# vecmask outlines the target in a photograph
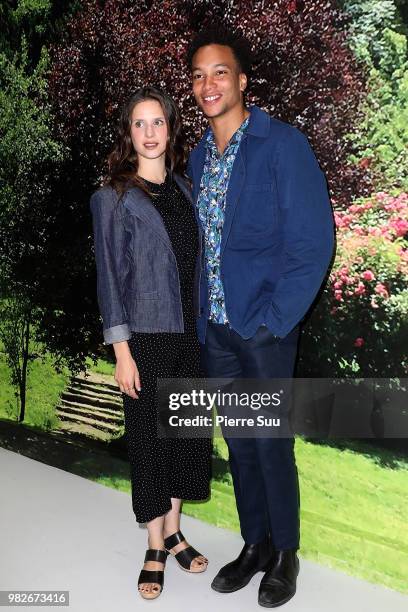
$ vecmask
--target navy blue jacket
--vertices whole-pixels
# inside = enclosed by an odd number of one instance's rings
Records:
[[[334,238],[334,221],[325,178],[306,136],[295,127],[274,118],[256,106],[252,106],[250,119],[239,148],[232,171],[227,192],[225,215],[221,246],[221,278],[223,283],[227,316],[231,327],[245,339],[252,337],[261,325],[266,325],[275,336],[284,337],[304,318],[323,281],[333,254]],[[205,143],[209,127],[190,155],[187,171],[193,182],[193,202],[197,201],[205,157]],[[200,278],[200,307],[197,328],[200,342],[204,344],[208,314],[208,291],[204,260],[202,255]],[[199,227],[203,231],[196,207],[196,215]]]

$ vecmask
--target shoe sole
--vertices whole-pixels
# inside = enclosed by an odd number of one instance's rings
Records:
[[[258,604],[262,607],[273,608],[278,607],[288,602],[296,593],[296,590],[295,592],[291,594],[291,595],[284,599],[279,602],[271,604],[261,603],[259,599],[258,597]]]
[[[203,573],[207,570],[208,566],[208,561],[205,568],[197,571],[187,569],[182,566],[176,558],[175,555],[166,550],[166,553],[168,557],[173,557],[175,560],[179,568],[188,573],[194,574],[198,574]]]
[[[152,597],[149,597],[141,594],[140,591],[139,592],[141,596],[144,600],[152,600],[156,599],[161,595],[162,591],[161,591],[156,595]]]
[[[258,597],[258,604],[262,607],[273,608],[278,607],[288,602],[296,593],[296,588],[295,591],[290,595],[286,598],[277,603],[272,604],[268,604],[262,603],[260,601]],[[298,577],[299,573],[300,567],[298,565],[296,574]]]
[[[196,571],[193,570],[189,570],[185,568],[180,564],[177,562],[179,568],[188,573],[193,574],[199,574],[204,573],[207,569],[208,566],[204,569]]]

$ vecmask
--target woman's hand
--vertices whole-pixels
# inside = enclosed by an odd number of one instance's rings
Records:
[[[136,390],[140,392],[141,388],[139,372],[136,364],[131,354],[127,341],[124,341],[113,344],[116,358],[116,364],[114,378],[118,385],[122,393],[125,393],[134,399],[138,399],[139,396],[137,395]]]

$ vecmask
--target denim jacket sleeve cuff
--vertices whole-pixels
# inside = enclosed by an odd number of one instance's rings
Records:
[[[117,325],[103,330],[104,342],[106,344],[110,344],[127,340],[129,340],[131,336],[130,330],[128,324],[120,324],[122,325]]]

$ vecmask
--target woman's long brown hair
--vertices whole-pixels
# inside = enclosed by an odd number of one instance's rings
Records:
[[[119,121],[117,139],[114,148],[107,158],[108,171],[103,184],[112,186],[120,195],[128,188],[136,186],[149,193],[143,179],[137,175],[138,165],[138,158],[131,139],[131,117],[135,105],[146,100],[155,100],[159,102],[162,108],[167,124],[169,139],[167,143],[165,165],[168,172],[185,175],[187,152],[179,109],[173,99],[157,87],[147,86],[138,89],[129,99],[123,109]]]

